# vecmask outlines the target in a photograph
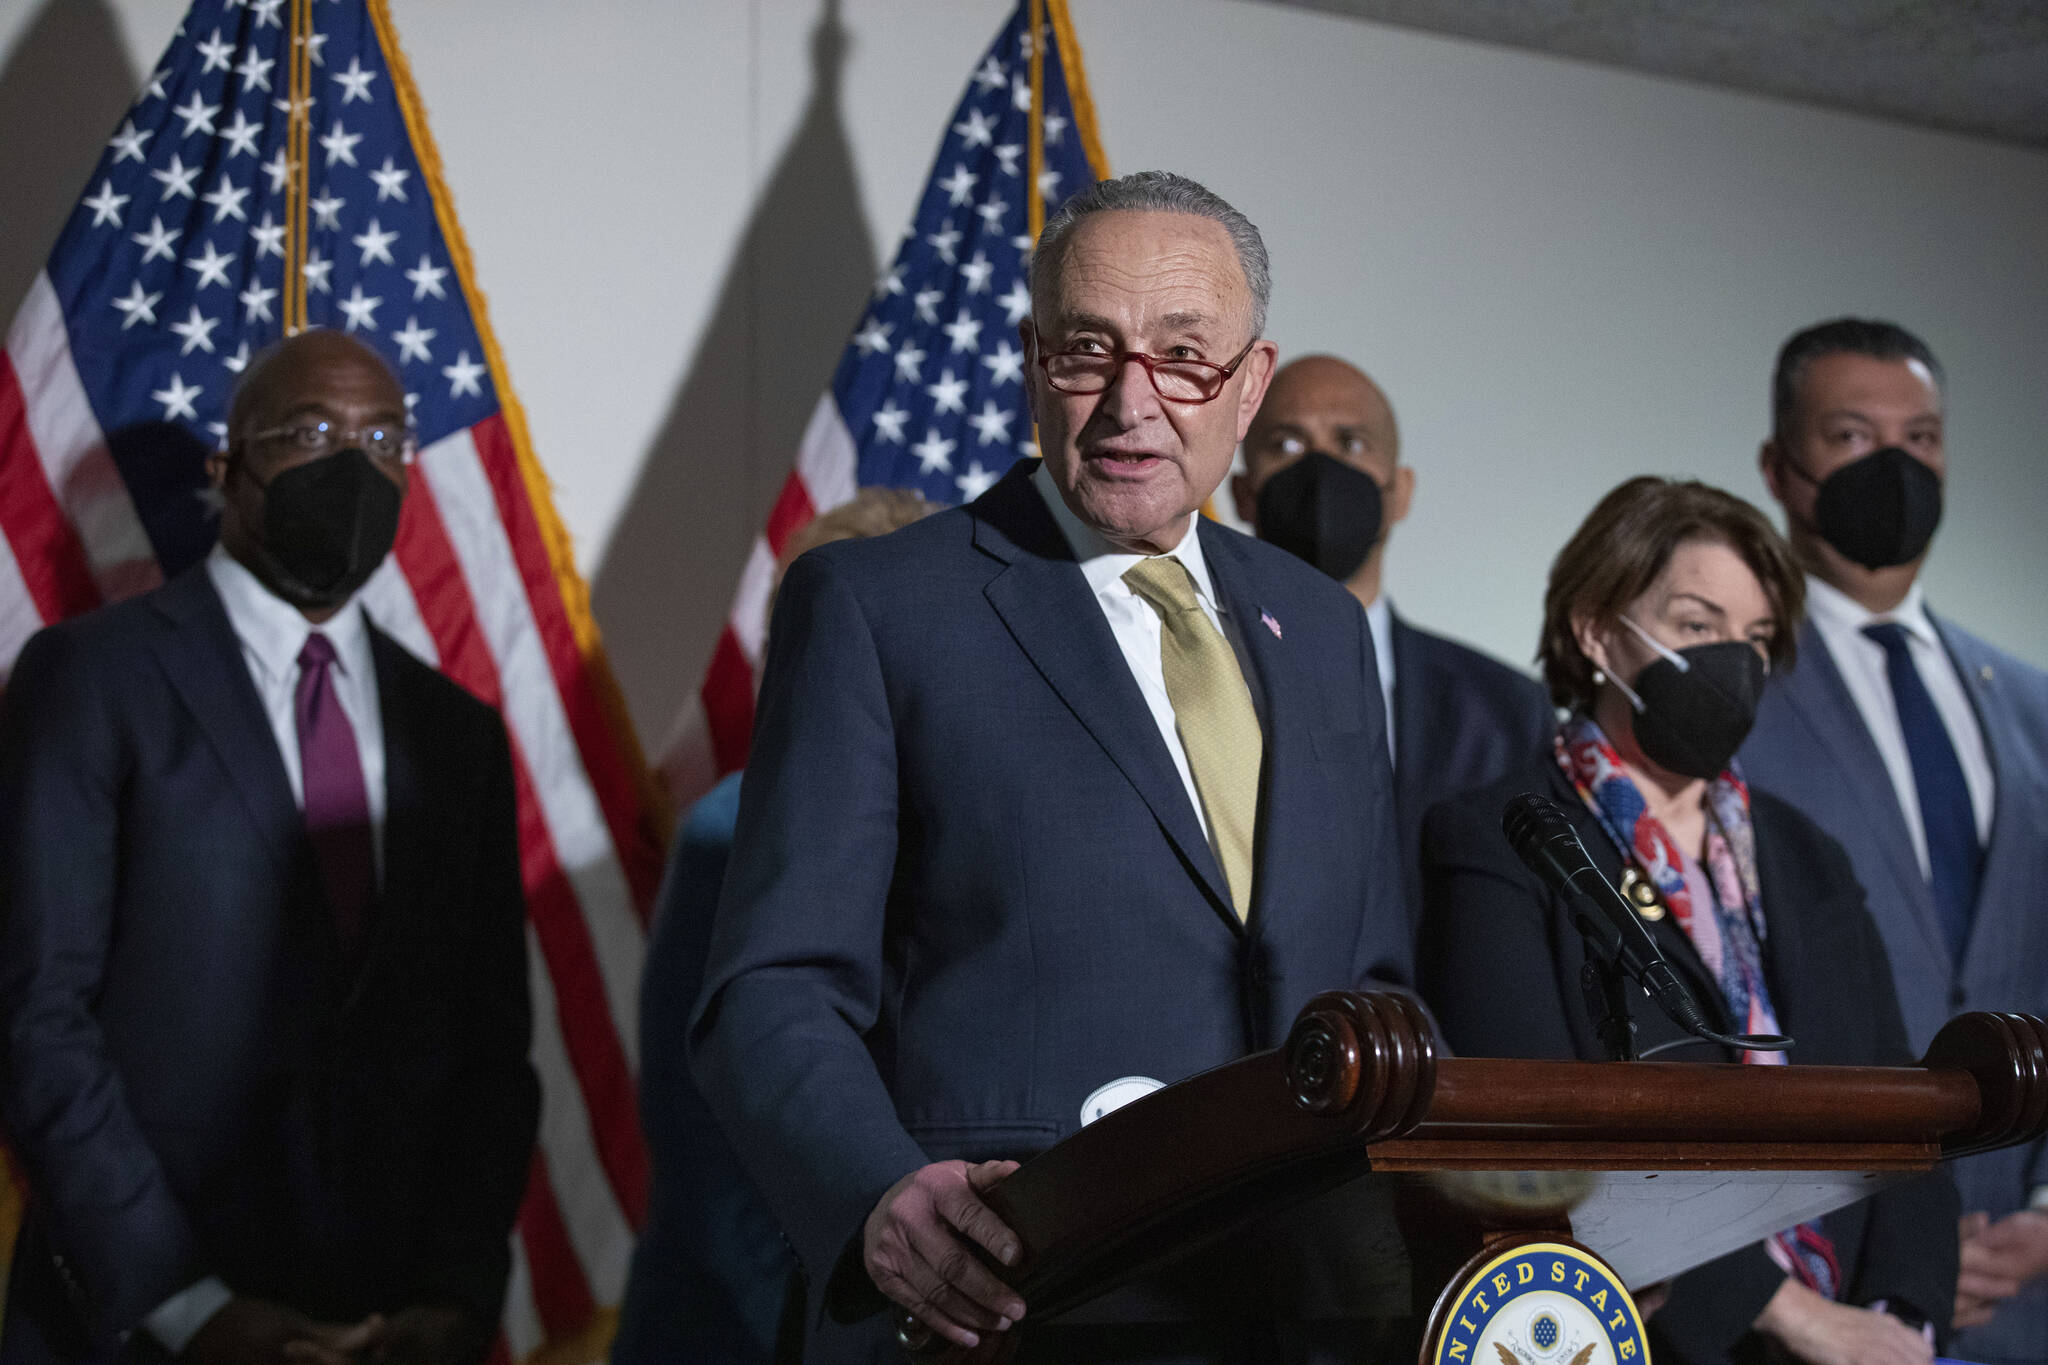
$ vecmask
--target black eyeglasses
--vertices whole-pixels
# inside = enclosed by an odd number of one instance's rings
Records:
[[[1164,400],[1198,404],[1214,400],[1258,341],[1255,336],[1226,366],[1204,361],[1167,359],[1131,350],[1093,351],[1066,351],[1040,355],[1037,362],[1053,389],[1074,395],[1105,392],[1126,363],[1136,361],[1146,369],[1156,393]]]

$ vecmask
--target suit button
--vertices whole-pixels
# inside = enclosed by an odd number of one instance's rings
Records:
[[[1958,1010],[1965,1007],[1967,996],[1965,989],[1959,985],[1951,989],[1949,1000],[1950,1008]]]

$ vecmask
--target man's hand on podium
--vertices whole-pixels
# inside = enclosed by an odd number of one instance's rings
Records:
[[[1960,1225],[1960,1270],[1954,1318],[1956,1328],[1979,1326],[1992,1318],[1999,1304],[2048,1270],[2048,1212],[2026,1208],[1994,1222],[1982,1211],[1965,1214]]]
[[[1026,1312],[1022,1299],[981,1264],[962,1238],[970,1239],[1004,1265],[1014,1265],[1020,1252],[1017,1236],[980,1197],[981,1193],[1019,1168],[1015,1161],[990,1161],[973,1165],[957,1160],[929,1164],[904,1177],[884,1195],[866,1221],[863,1238],[864,1265],[878,1289],[946,1339],[969,1349],[978,1344],[980,1331],[1006,1331]]]
[[[1814,1365],[1932,1365],[1933,1347],[1924,1335],[1886,1312],[1831,1301],[1787,1277],[1754,1322],[1755,1329],[1775,1338],[1796,1358]]]

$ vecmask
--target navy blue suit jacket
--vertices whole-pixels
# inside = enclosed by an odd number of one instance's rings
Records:
[[[1867,893],[1870,910],[1889,953],[1908,1038],[1916,1056],[1949,1017],[1970,1010],[2012,1010],[2048,1015],[2048,916],[2042,905],[2048,882],[2048,675],[1939,618],[1932,618],[1972,700],[1996,778],[1996,807],[1971,934],[1960,963],[1952,960],[1887,770],[1819,632],[1809,623],[1802,627],[1797,667],[1773,678],[1740,759],[1752,781],[1797,805],[1844,846]],[[1965,1210],[1985,1210],[1996,1219],[2024,1206],[2034,1185],[2048,1181],[2041,1142],[1964,1159],[1954,1167]],[[1957,1353],[1972,1360],[2048,1360],[2048,1285],[2037,1284],[2000,1308],[1993,1323],[1958,1336]]]
[[[1240,925],[1190,799],[1102,612],[1024,462],[980,500],[878,539],[829,544],[798,559],[781,585],[734,851],[692,1038],[694,1072],[791,1238],[816,1295],[888,1186],[933,1159],[1028,1157],[1078,1128],[1084,1098],[1107,1081],[1138,1074],[1169,1083],[1281,1041],[1297,1009],[1316,991],[1410,977],[1384,720],[1369,629],[1355,598],[1296,557],[1205,521],[1201,545],[1219,595],[1240,628],[1266,736],[1255,891],[1248,924]]]
[[[388,779],[384,884],[358,967],[343,960],[278,748],[224,609],[201,565],[147,595],[41,631],[22,651],[0,711],[0,1115],[27,1171],[32,1203],[12,1275],[1,1356],[11,1360],[113,1356],[150,1310],[203,1275],[336,1321],[424,1302],[451,1304],[494,1324],[509,1267],[508,1233],[525,1183],[539,1100],[530,1065],[524,931],[509,750],[496,714],[372,629]]]
[[[1423,820],[1432,805],[1493,781],[1521,765],[1555,732],[1556,714],[1544,688],[1532,678],[1472,648],[1416,628],[1394,613],[1391,633],[1394,668],[1395,781],[1398,831],[1403,853],[1404,887],[1412,923],[1419,924],[1421,912],[1420,855]]]

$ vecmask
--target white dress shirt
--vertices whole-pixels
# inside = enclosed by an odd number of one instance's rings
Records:
[[[297,609],[271,593],[248,569],[217,545],[206,561],[206,569],[223,602],[279,750],[295,800],[303,810],[304,796],[295,704],[300,672],[298,657],[314,627]],[[381,883],[386,796],[384,748],[378,690],[365,616],[357,598],[352,598],[317,630],[328,638],[337,652],[332,677],[334,692],[354,734],[368,801],[377,874]]]
[[[248,569],[217,545],[206,560],[206,570],[222,601],[278,747],[295,801],[304,810],[303,778],[294,698],[301,673],[297,658],[314,626],[294,607],[272,594]],[[337,652],[332,677],[335,695],[352,728],[365,784],[377,876],[381,882],[386,798],[384,749],[380,705],[369,637],[361,605],[353,598],[317,629],[329,638]],[[194,1336],[234,1295],[219,1278],[210,1276],[173,1295],[143,1318],[143,1328],[173,1355],[181,1354]]]
[[[1995,779],[1982,732],[1965,684],[1926,613],[1922,586],[1916,581],[1901,604],[1890,612],[1875,614],[1823,580],[1808,576],[1807,612],[1841,675],[1884,762],[1924,877],[1931,876],[1931,866],[1912,766],[1891,687],[1884,648],[1861,633],[1865,625],[1893,621],[1904,627],[1912,661],[1944,724],[1965,776],[1980,844],[1988,844],[1995,807]]]
[[[1391,631],[1392,625],[1390,601],[1382,593],[1365,609],[1374,647],[1381,693],[1386,716],[1386,731],[1390,762],[1397,761],[1394,706],[1395,664]]]
[[[1182,780],[1206,838],[1210,832],[1165,684],[1161,648],[1162,622],[1159,613],[1125,584],[1121,575],[1147,557],[1119,550],[1071,512],[1042,462],[1033,475],[1034,484],[1066,538],[1137,683]],[[1243,666],[1244,652],[1211,581],[1199,540],[1199,514],[1192,517],[1180,544],[1168,553],[1185,567],[1193,581],[1201,609],[1225,637]]]

